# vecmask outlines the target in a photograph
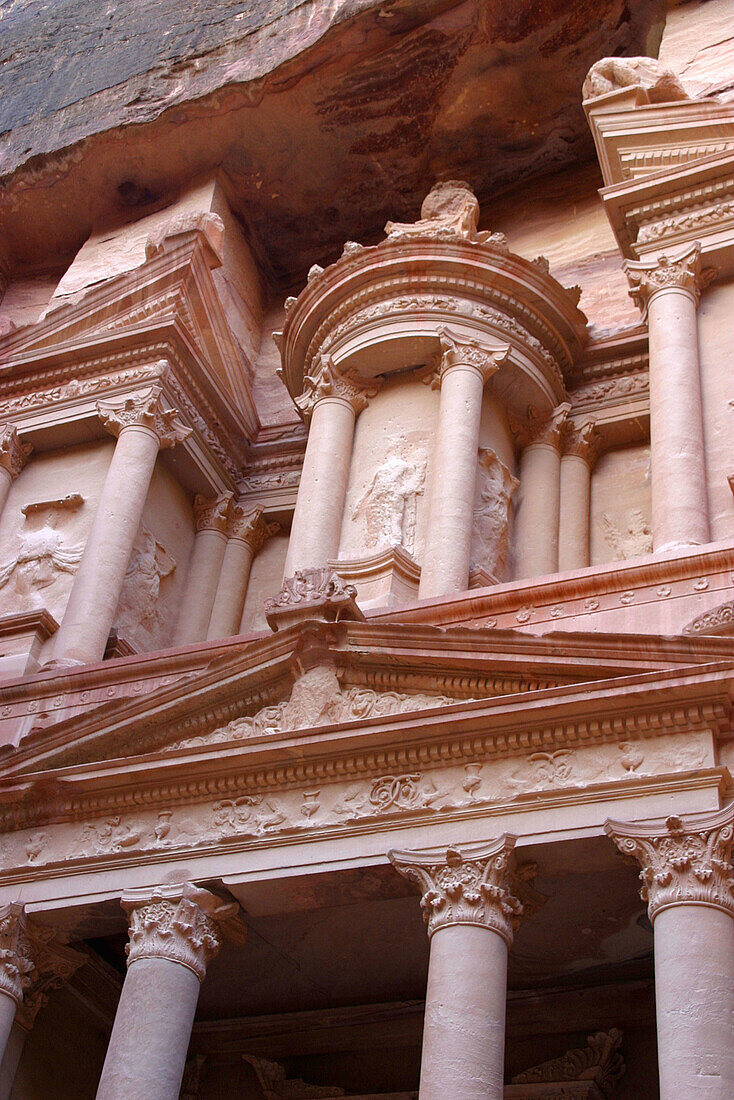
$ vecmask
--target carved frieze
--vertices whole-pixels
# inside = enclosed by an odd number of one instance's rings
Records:
[[[341,373],[330,356],[324,353],[320,358],[315,371],[305,377],[303,393],[294,400],[304,420],[308,423],[318,402],[327,398],[338,399],[348,404],[356,415],[366,407],[370,398],[374,397],[379,389],[379,382],[364,379],[352,372]]]
[[[514,895],[509,865],[516,838],[506,834],[493,841],[456,848],[420,852],[392,851],[387,853],[393,865],[405,877],[419,885],[423,892],[421,905],[430,937],[440,929],[453,924],[477,925],[497,932],[510,946],[522,912],[522,905]]]
[[[25,465],[33,449],[32,444],[21,439],[18,433],[17,427],[11,424],[1,424],[0,429],[0,469],[5,470],[12,480],[17,477]]]
[[[157,887],[153,890],[132,890],[122,895],[121,904],[129,918],[129,943],[126,949],[129,966],[139,959],[158,958],[176,962],[193,971],[202,982],[208,965],[218,952],[222,941],[222,925],[233,921],[238,910],[237,903],[226,903],[208,891],[186,883]]]
[[[163,392],[161,386],[153,386],[141,393],[96,403],[97,412],[104,426],[111,434],[118,436],[127,427],[143,427],[157,434],[160,448],[170,448],[187,439],[193,431],[181,423],[178,413],[175,409],[165,407],[162,400]]]
[[[648,904],[648,912],[651,922],[662,909],[689,902],[723,909],[734,917],[734,871],[731,860],[734,841],[734,806],[717,813],[686,818],[671,815],[664,822],[648,824],[607,821],[605,830],[623,854],[635,860],[640,866],[641,896]]]

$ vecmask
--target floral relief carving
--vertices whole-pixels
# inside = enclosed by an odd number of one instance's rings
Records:
[[[208,891],[185,883],[181,885],[163,886],[152,890],[132,890],[122,895],[121,904],[128,916],[129,924],[128,967],[141,958],[160,958],[179,963],[194,972],[202,982],[208,965],[218,952],[222,941],[222,925],[233,920],[238,910],[237,903],[225,903]]]
[[[734,601],[730,601],[701,614],[685,627],[682,633],[688,635],[729,633],[734,631]]]
[[[248,835],[259,836],[287,821],[286,816],[270,801],[260,796],[244,796],[234,799],[225,799],[216,804],[212,812],[211,822],[216,835],[223,837],[230,835]]]
[[[728,807],[722,812],[683,819],[673,815],[660,824],[642,824],[607,821],[605,830],[623,854],[637,861],[640,866],[641,896],[648,904],[648,911],[651,921],[663,908],[686,903],[706,904],[723,909],[734,916],[734,872],[731,861],[734,838],[734,808]]]
[[[483,568],[500,579],[504,575],[509,542],[510,504],[519,483],[491,448],[480,448],[473,518],[472,562],[471,569]]]
[[[182,425],[176,409],[164,407],[162,400],[163,392],[160,386],[154,385],[147,390],[135,395],[105,401],[97,403],[97,411],[104,426],[111,434],[118,436],[127,427],[143,427],[157,434],[160,448],[170,448],[187,439],[192,433],[192,429]]]
[[[118,814],[109,817],[98,822],[90,822],[84,825],[80,838],[80,849],[86,855],[95,855],[109,854],[139,848],[143,839],[143,832],[126,821]]]
[[[592,469],[598,457],[602,441],[601,434],[594,420],[589,420],[581,425],[569,420],[565,421],[563,433],[563,455],[572,455],[583,459]]]
[[[489,843],[422,852],[392,851],[387,855],[400,874],[419,885],[423,893],[421,905],[430,936],[443,927],[453,924],[471,924],[487,928],[500,934],[510,946],[522,912],[522,905],[513,893],[509,865],[516,838],[507,834]]]
[[[441,352],[440,356],[420,374],[422,380],[434,388],[440,387],[447,372],[459,368],[470,368],[476,371],[485,385],[507,359],[509,347],[488,349],[477,342],[458,335],[444,326],[440,326],[437,331],[439,337]]]
[[[347,791],[342,800],[335,804],[332,812],[345,819],[354,819],[433,808],[433,804],[443,796],[429,777],[417,773],[397,776],[393,775],[382,776],[374,780],[366,790],[360,785],[355,785]]]
[[[428,458],[424,448],[412,451],[403,437],[390,447],[374,474],[369,485],[351,509],[351,521],[364,520],[364,533],[363,544],[367,549],[401,547],[411,554],[415,553],[419,498],[424,494]]]
[[[280,530],[280,524],[276,522],[269,522],[265,519],[263,509],[259,507],[248,509],[236,504],[230,509],[227,531],[228,537],[238,539],[248,545],[254,557],[269,539]]]

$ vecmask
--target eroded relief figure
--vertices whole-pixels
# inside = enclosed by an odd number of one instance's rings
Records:
[[[162,630],[165,625],[164,610],[161,606],[162,582],[172,574],[176,567],[176,562],[146,526],[142,524],[133,548],[117,610],[116,625],[121,635],[130,641],[143,632],[146,644],[153,646],[162,642]]]
[[[472,569],[483,568],[500,580],[504,575],[508,549],[510,504],[519,482],[491,449],[481,448],[479,454],[476,494],[473,514]]]
[[[39,525],[21,531],[17,555],[0,566],[0,589],[7,589],[3,594],[15,610],[19,605],[36,608],[46,606],[49,602],[47,589],[54,585],[62,574],[74,574],[82,556],[84,548],[82,544],[67,544],[61,531],[57,530],[58,514],[52,510],[45,513]]]
[[[428,457],[423,449],[411,454],[406,440],[402,439],[390,449],[376,471],[367,489],[352,508],[351,515],[352,520],[364,519],[365,533],[363,543],[366,548],[375,550],[396,547],[400,547],[415,555],[418,512],[418,499],[424,492]]]
[[[603,513],[601,517],[601,525],[605,541],[620,561],[651,553],[653,548],[653,540],[651,527],[640,509],[632,509],[616,522],[608,513]]]

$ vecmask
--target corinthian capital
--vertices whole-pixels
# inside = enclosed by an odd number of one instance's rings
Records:
[[[567,419],[564,424],[562,433],[563,451],[564,455],[571,455],[581,458],[591,467],[595,464],[601,445],[601,436],[595,421],[591,420],[579,425]]]
[[[136,394],[97,403],[96,408],[104,426],[111,434],[118,436],[127,427],[144,427],[156,434],[161,448],[170,448],[183,441],[193,432],[182,424],[175,409],[164,407],[162,401],[162,388],[156,385]]]
[[[686,818],[671,816],[661,823],[642,824],[606,821],[605,830],[623,854],[637,861],[640,866],[641,896],[647,902],[650,921],[664,908],[687,903],[703,904],[723,909],[734,918],[734,876],[731,863],[732,845],[734,841],[734,805],[717,813]]]
[[[316,404],[323,399],[330,398],[338,399],[350,405],[356,415],[366,407],[370,398],[375,396],[379,389],[379,383],[373,380],[367,380],[353,372],[342,373],[337,368],[331,356],[323,354],[320,358],[316,370],[304,378],[304,391],[295,402],[305,421],[309,422]]]
[[[187,883],[131,891],[122,896],[121,904],[129,919],[128,967],[141,958],[159,958],[178,963],[193,971],[201,982],[204,978],[208,965],[219,951],[223,937],[223,925],[233,922],[239,906],[235,903],[227,904],[210,892]]]
[[[253,555],[257,554],[268,539],[280,530],[280,525],[276,522],[268,523],[264,517],[263,509],[259,507],[247,510],[238,505],[232,508],[227,531],[229,537],[238,539],[244,542],[252,549]]]
[[[561,450],[564,426],[571,407],[569,403],[562,403],[553,410],[550,415],[540,413],[533,405],[528,407],[527,417],[523,420],[518,419],[510,414],[508,418],[511,429],[519,445],[523,448],[533,445],[542,444],[553,447],[557,450]]]
[[[465,846],[461,848],[437,849],[422,852],[392,851],[387,856],[400,874],[419,885],[423,892],[421,905],[430,937],[441,928],[454,924],[469,924],[484,927],[501,935],[510,947],[523,907],[513,894],[509,864],[516,837],[505,834],[493,841]]]
[[[443,326],[438,331],[442,354],[421,375],[422,380],[433,388],[439,388],[447,372],[455,368],[472,369],[478,373],[484,386],[506,360],[509,353],[509,346],[491,350],[484,347],[476,341],[459,336]]]
[[[0,908],[0,991],[13,998],[18,1004],[22,1003],[24,992],[29,988],[34,970],[32,937],[23,905],[19,903],[11,903]]]
[[[206,498],[199,494],[195,497],[194,508],[195,529],[197,533],[204,530],[210,530],[222,532],[226,531],[233,498],[233,494],[230,490],[213,498]]]
[[[689,293],[697,303],[702,289],[712,281],[714,273],[711,269],[703,270],[701,259],[701,246],[699,242],[695,242],[677,255],[661,255],[654,259],[637,261],[625,261],[623,267],[630,285],[630,295],[645,316],[651,299],[658,292],[669,289],[683,290]]]
[[[86,960],[85,956],[57,941],[55,929],[35,924],[27,917],[23,904],[12,903],[0,908],[0,990],[15,999],[18,1005],[16,1020],[26,1030],[31,1027],[39,1010],[47,1003],[49,991],[61,986]]]
[[[19,474],[25,465],[33,449],[30,443],[22,441],[15,426],[9,424],[5,424],[0,427],[0,468],[4,469],[13,480]]]

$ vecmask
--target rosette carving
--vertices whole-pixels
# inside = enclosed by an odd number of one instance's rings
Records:
[[[442,326],[438,331],[442,354],[422,374],[422,380],[434,388],[439,388],[446,373],[454,368],[472,368],[479,374],[484,385],[506,360],[509,353],[509,346],[491,350],[485,348],[476,341],[461,337]]]
[[[419,885],[423,892],[421,906],[430,937],[441,928],[454,924],[470,924],[486,928],[500,934],[510,947],[523,907],[514,895],[509,864],[516,837],[505,834],[494,841],[457,848],[437,849],[423,852],[391,851],[387,856],[400,874]]]
[[[641,824],[607,821],[604,828],[620,851],[640,864],[641,896],[648,904],[648,912],[651,922],[662,909],[685,903],[703,904],[723,909],[734,918],[734,873],[731,862],[732,845],[734,841],[734,805],[720,812],[683,819],[677,816],[668,817],[664,823]]]
[[[373,380],[367,380],[353,372],[340,372],[330,355],[322,354],[319,359],[317,368],[312,374],[305,377],[303,393],[294,400],[304,419],[308,424],[318,401],[328,398],[336,398],[348,403],[353,409],[356,415],[366,407],[370,398],[375,396],[379,389],[379,383]]]
[[[5,424],[0,427],[0,468],[4,469],[14,480],[24,467],[33,449],[32,444],[22,441],[15,425]]]
[[[121,904],[129,919],[128,967],[141,958],[159,958],[178,963],[193,971],[202,982],[208,965],[219,951],[223,937],[223,924],[234,921],[238,908],[236,903],[227,904],[210,892],[186,883],[175,885],[158,887],[153,890],[134,890],[122,895]]]
[[[510,414],[508,418],[511,429],[519,446],[523,448],[533,445],[541,444],[548,445],[559,451],[562,445],[564,426],[571,407],[569,403],[565,402],[556,407],[549,416],[541,414],[535,407],[529,405],[526,419],[520,421]]]
[[[104,426],[111,434],[118,436],[126,427],[143,427],[157,434],[161,448],[170,448],[183,441],[191,435],[192,429],[183,425],[176,410],[172,408],[164,408],[162,401],[162,388],[156,385],[140,393],[97,403],[96,408]]]
[[[212,530],[224,533],[226,531],[233,498],[233,494],[230,490],[213,498],[206,498],[200,494],[196,495],[194,503],[194,511],[195,529],[197,533],[204,530]]]
[[[592,468],[598,457],[601,447],[601,435],[595,421],[590,420],[580,425],[566,419],[563,425],[562,435],[563,453],[581,458]]]
[[[712,281],[715,273],[710,269],[703,270],[701,259],[701,246],[699,242],[695,242],[682,252],[674,256],[661,255],[652,260],[626,261],[623,266],[630,285],[630,295],[644,316],[654,294],[667,289],[683,290],[689,292],[698,304],[702,289]]]
[[[236,538],[246,543],[252,550],[253,556],[257,554],[268,539],[280,530],[280,525],[276,522],[269,523],[265,520],[262,507],[257,507],[247,510],[238,505],[231,509],[227,532],[230,538]]]

